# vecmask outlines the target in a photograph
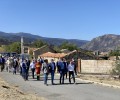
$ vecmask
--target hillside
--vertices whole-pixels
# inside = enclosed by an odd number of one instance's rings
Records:
[[[89,41],[83,40],[71,39],[67,39],[53,38],[43,37],[36,35],[35,35],[28,33],[22,33],[24,32],[18,33],[10,33],[0,32],[0,37],[6,39],[7,41],[12,42],[20,41],[21,36],[25,37],[24,38],[24,40],[26,43],[30,43],[38,39],[40,39],[48,43],[49,44],[55,45],[59,45],[64,42],[67,41],[70,43],[71,43],[75,44],[79,47],[87,43]],[[7,43],[5,42],[4,42],[5,44]]]
[[[120,47],[120,35],[108,34],[106,35],[100,36],[95,38],[83,46],[81,47],[84,49],[91,50],[96,51],[94,50],[105,51],[112,50],[118,48],[116,47]]]

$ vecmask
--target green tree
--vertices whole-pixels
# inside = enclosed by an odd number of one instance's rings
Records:
[[[111,74],[114,75],[118,75],[120,80],[120,60],[118,60],[115,62],[115,66],[112,70]]]
[[[78,49],[76,45],[71,43],[65,42],[63,42],[60,46],[61,49],[67,49],[71,51],[76,50]]]
[[[32,43],[33,48],[34,47],[39,48],[47,44],[48,43],[46,43],[41,40],[38,40]]]
[[[120,56],[120,47],[116,47],[116,49],[112,50],[111,51],[109,54],[109,56]]]
[[[20,42],[15,42],[11,44],[4,47],[4,48],[6,51],[7,52],[13,52],[20,53],[21,51],[21,46]]]
[[[54,50],[59,53],[61,53],[59,46],[54,46]]]
[[[110,56],[120,56],[120,50],[114,50],[110,52],[109,55]]]

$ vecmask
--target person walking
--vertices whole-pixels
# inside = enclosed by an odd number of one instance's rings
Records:
[[[27,73],[29,77],[29,69],[30,65],[30,61],[27,57],[26,63],[27,61],[26,65],[27,63]]]
[[[8,68],[6,68],[8,73],[9,71],[10,73],[10,58],[8,58],[6,62],[6,67]]]
[[[44,83],[47,87],[49,85],[47,83],[49,70],[48,60],[46,59],[45,58],[44,63],[42,63],[42,70],[44,74]]]
[[[49,65],[49,70],[51,74],[51,82],[53,86],[54,84],[54,75],[56,68],[55,63],[53,59],[51,59],[51,61]]]
[[[18,62],[17,59],[14,59],[13,70],[13,74],[16,74],[16,70],[18,66]]]
[[[37,80],[40,80],[40,73],[42,64],[41,64],[40,60],[37,60],[36,64],[35,62],[35,67],[37,78]]]
[[[75,85],[75,80],[74,69],[74,65],[73,61],[70,61],[70,64],[68,65],[69,77],[69,82],[71,85],[71,76],[72,74],[73,81]]]
[[[58,63],[60,76],[60,85],[61,83],[64,84],[64,79],[65,67],[63,61],[63,59],[59,59]]]
[[[4,57],[0,56],[0,67],[1,73],[4,69],[5,65],[5,61]]]
[[[63,58],[64,68],[64,77],[65,75],[67,80],[67,78],[68,66],[68,64],[65,58]]]
[[[75,76],[77,76],[77,65],[75,60],[73,58],[72,61],[73,65],[74,63],[74,68]]]
[[[27,69],[27,67],[26,60],[23,60],[21,65],[22,67],[22,76],[25,81],[28,80]]]
[[[35,67],[35,60],[32,60],[31,64],[30,62],[30,66],[32,73],[32,78],[34,79]]]

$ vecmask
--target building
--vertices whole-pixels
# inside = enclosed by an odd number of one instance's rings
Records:
[[[52,59],[56,62],[57,62],[59,58],[63,58],[68,54],[62,53],[56,53],[49,52],[39,55],[41,57],[45,59],[48,59],[49,63],[51,60]]]
[[[69,61],[74,58],[76,61],[79,59],[89,60],[87,59],[91,60],[89,59],[95,59],[95,56],[94,55],[90,55],[76,50],[72,51],[68,53],[57,53],[47,52],[40,55],[38,56],[44,58],[44,59],[48,59],[49,62],[51,59],[55,59],[53,60],[56,61],[60,58],[64,58]]]
[[[36,58],[38,58],[38,56],[47,52],[57,53],[56,52],[54,49],[47,45],[44,46],[42,46],[42,47],[37,49],[33,51],[33,56]]]

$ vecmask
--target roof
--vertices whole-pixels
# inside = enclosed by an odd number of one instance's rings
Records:
[[[29,50],[35,51],[36,50],[40,48],[29,48]]]
[[[35,51],[43,49],[47,47],[56,52],[55,50],[48,45],[45,45],[41,47],[34,50],[33,52],[35,52]]]
[[[69,53],[55,53],[49,52],[39,55],[42,57],[47,57],[58,58],[62,58],[75,52],[77,51],[75,50]]]
[[[42,57],[47,57],[60,58],[64,57],[68,54],[62,53],[54,53],[49,52],[39,55]]]
[[[32,51],[36,51],[45,47],[47,46],[45,45],[41,47],[34,50]]]

